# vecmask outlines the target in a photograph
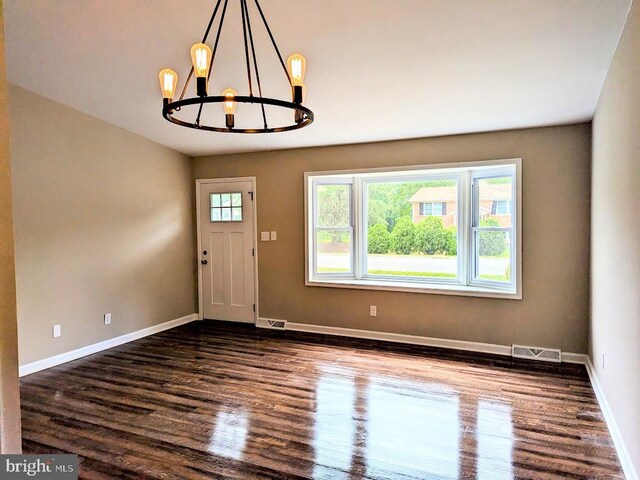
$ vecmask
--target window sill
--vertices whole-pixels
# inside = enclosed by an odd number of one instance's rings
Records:
[[[492,298],[518,300],[522,300],[522,293],[514,291],[505,291],[475,286],[452,285],[446,284],[425,284],[417,285],[411,282],[403,282],[374,280],[376,281],[364,279],[360,280],[348,279],[343,280],[334,278],[328,279],[316,279],[318,278],[305,281],[305,286],[371,290],[434,294]]]

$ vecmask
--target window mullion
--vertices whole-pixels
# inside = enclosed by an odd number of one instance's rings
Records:
[[[478,266],[478,255],[476,238],[477,232],[477,228],[479,224],[479,190],[477,180],[470,171],[469,174],[469,191],[470,195],[469,204],[469,232],[467,245],[468,249],[468,267],[467,286],[476,278]]]
[[[317,275],[317,232],[318,201],[317,196],[317,182],[313,180],[312,185],[312,227],[311,231],[312,235],[312,239],[311,243],[312,247],[311,256],[312,254],[312,271],[314,276]]]
[[[469,285],[471,272],[470,271],[471,246],[470,239],[472,236],[471,226],[472,222],[472,185],[470,172],[466,171],[461,177],[460,196],[461,194],[460,213],[460,224],[459,253],[461,257],[460,262],[460,280],[465,285]]]
[[[367,207],[363,204],[362,185],[362,179],[357,177],[353,179],[352,204],[353,218],[352,225],[354,230],[353,253],[352,251],[353,272],[356,279],[361,279],[363,266],[362,261],[362,253],[364,249],[364,245],[366,240],[363,230],[363,217]]]

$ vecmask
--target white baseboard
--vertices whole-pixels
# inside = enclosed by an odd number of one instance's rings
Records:
[[[584,354],[568,352],[561,352],[561,361],[565,363],[569,363],[586,365],[588,361],[588,355]]]
[[[19,373],[21,377],[77,359],[151,335],[197,320],[198,320],[198,314],[191,314],[186,316],[149,327],[126,334],[74,350],[40,360],[20,366]]]
[[[209,322],[233,323],[248,324],[255,324],[256,321],[252,319],[250,320],[237,320],[221,319],[217,319],[209,318],[211,319],[204,318],[204,314],[196,314],[198,318],[196,319],[199,320],[203,321],[205,320]]]
[[[363,330],[347,328],[305,324],[287,322],[285,329],[290,330],[310,333],[314,333],[374,340],[378,340],[398,343],[454,349],[477,352],[490,353],[502,355],[511,355],[511,347],[507,346],[484,343],[445,339],[432,337],[426,337],[402,334]]]
[[[298,323],[294,323],[285,321],[286,325],[285,330],[340,336],[373,340],[377,340],[417,345],[453,349],[467,351],[512,356],[512,346],[504,345],[429,337],[365,330]],[[562,352],[562,361],[568,363],[586,364],[587,355],[567,352]],[[279,319],[264,318],[259,318],[265,322],[272,321],[284,321]]]
[[[612,412],[600,383],[591,359],[587,357],[586,367],[591,383],[611,436],[621,464],[624,473],[627,480],[640,480],[632,462],[630,454],[627,448]]]

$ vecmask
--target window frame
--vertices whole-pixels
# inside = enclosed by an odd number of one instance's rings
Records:
[[[351,170],[308,172],[304,173],[305,259],[305,285],[312,286],[373,290],[380,290],[515,299],[522,299],[522,229],[521,225],[522,203],[522,158],[484,161]],[[425,177],[439,177],[448,179],[458,175],[458,202],[456,211],[458,226],[458,279],[431,277],[424,278],[375,275],[367,274],[368,247],[367,242],[367,190],[370,183],[406,181],[423,181]],[[476,278],[474,242],[474,233],[472,229],[474,201],[474,181],[484,176],[488,178],[499,176],[513,176],[511,205],[512,227],[507,227],[512,233],[510,244],[511,281],[507,283]],[[352,235],[350,249],[351,273],[317,273],[317,258],[315,226],[317,213],[316,196],[316,186],[322,184],[350,184]]]

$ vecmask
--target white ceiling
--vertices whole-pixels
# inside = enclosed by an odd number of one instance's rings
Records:
[[[215,1],[206,0],[4,0],[8,76],[11,82],[192,156],[210,154],[399,139],[577,122],[590,120],[632,0],[266,0],[260,1],[284,56],[297,51],[307,56],[307,105],[317,114],[312,126],[296,132],[264,135],[236,135],[202,132],[171,125],[161,117],[161,98],[157,76],[159,70],[170,65],[184,81],[190,65],[189,48],[202,37]],[[218,92],[229,86],[246,95],[247,88],[238,0],[230,0],[210,92]],[[257,15],[252,8],[252,19],[265,94],[289,99],[290,90]],[[221,105],[209,105],[206,113],[222,122]],[[253,112],[237,107],[236,123],[252,118]]]

